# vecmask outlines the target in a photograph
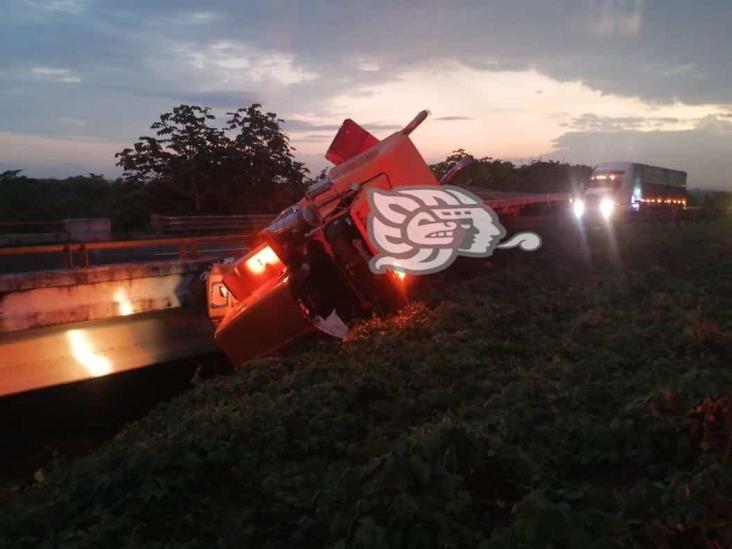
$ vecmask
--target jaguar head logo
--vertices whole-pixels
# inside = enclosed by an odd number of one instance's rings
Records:
[[[369,224],[369,235],[379,253],[370,260],[370,269],[379,275],[389,268],[409,274],[427,274],[445,269],[460,255],[479,257],[489,257],[500,240],[505,236],[506,232],[494,211],[484,204],[483,200],[462,188],[446,185],[441,187],[431,186],[410,186],[391,191],[373,189],[367,190],[370,209]]]

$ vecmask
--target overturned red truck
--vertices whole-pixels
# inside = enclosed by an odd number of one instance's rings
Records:
[[[261,233],[261,243],[234,263],[214,265],[207,279],[207,294],[209,315],[215,326],[215,341],[234,364],[239,365],[275,350],[313,329],[335,336],[344,336],[347,329],[345,322],[360,314],[379,307],[389,308],[404,302],[404,275],[393,271],[378,276],[369,269],[368,262],[376,252],[367,228],[369,209],[366,192],[370,188],[388,190],[407,185],[438,185],[448,183],[471,159],[466,159],[438,181],[408,136],[429,114],[423,110],[403,129],[380,141],[350,119],[344,122],[325,156],[335,165],[325,178],[311,185],[299,202],[280,213]]]

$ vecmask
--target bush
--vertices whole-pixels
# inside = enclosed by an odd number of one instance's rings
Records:
[[[0,515],[0,545],[16,546],[357,547],[728,547],[732,542],[729,519],[731,486],[729,405],[732,385],[728,346],[722,344],[732,331],[732,281],[725,258],[732,254],[732,224],[724,221],[703,224],[620,226],[613,232],[544,231],[544,248],[532,254],[501,250],[491,261],[469,260],[457,264],[448,272],[422,280],[409,307],[388,318],[371,318],[355,328],[348,343],[311,339],[285,355],[260,361],[232,375],[203,382],[189,393],[163,404],[88,457],[58,466],[7,504]]]

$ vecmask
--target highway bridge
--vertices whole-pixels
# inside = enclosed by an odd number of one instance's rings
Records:
[[[0,248],[0,321],[0,397],[88,379],[214,351],[213,330],[206,314],[204,274],[212,262],[243,255],[258,229],[266,224],[269,216],[250,217],[246,230],[232,234],[158,237],[123,241],[81,242]],[[497,211],[503,223],[512,228],[537,226],[565,214],[569,196],[562,194],[521,194],[471,189]],[[168,218],[159,223],[174,231],[196,228],[196,232],[233,227],[218,215],[218,225],[210,218]]]

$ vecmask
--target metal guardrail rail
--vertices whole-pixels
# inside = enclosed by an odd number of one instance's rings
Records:
[[[177,246],[179,259],[198,259],[198,245],[205,243],[216,243],[246,240],[254,236],[274,218],[274,214],[255,214],[251,215],[171,216],[151,215],[151,226],[158,231],[178,233],[215,232],[226,230],[238,232],[203,236],[174,236],[131,240],[23,246],[0,248],[0,257],[40,254],[63,254],[67,269],[90,267],[89,252],[100,250],[114,250],[161,246]],[[497,210],[517,208],[532,204],[564,202],[568,200],[569,194],[527,194],[498,192],[479,188],[470,188],[474,193],[485,200],[488,205]],[[73,259],[78,255],[78,263]]]
[[[64,221],[62,220],[55,220],[53,221],[22,221],[0,222],[0,234],[16,233],[20,231],[35,233],[49,230],[55,232],[68,234],[68,230]]]
[[[508,208],[525,206],[533,204],[546,204],[569,201],[570,195],[566,193],[546,193],[542,194],[520,193],[512,193],[508,192],[504,193],[481,189],[476,187],[469,187],[468,189],[479,197],[483,199],[487,205],[494,209]]]
[[[60,228],[61,229],[65,227],[65,224],[63,220],[54,220],[50,221],[20,221],[0,222],[0,228],[6,229],[12,229],[30,227],[44,226],[56,228]]]
[[[239,231],[256,232],[264,228],[277,214],[226,215],[186,216],[166,216],[154,214],[151,217],[151,227],[157,231],[164,233],[192,233],[226,231]]]
[[[174,237],[156,238],[120,241],[113,241],[78,243],[11,247],[0,248],[0,257],[10,256],[59,253],[64,255],[67,268],[71,269],[76,267],[89,268],[89,251],[131,249],[143,247],[164,246],[177,246],[179,259],[198,259],[198,245],[205,243],[215,243],[247,240],[257,233],[247,233],[245,234],[235,234],[204,236]],[[74,265],[74,254],[79,255],[79,265]]]
[[[267,226],[274,218],[276,214],[227,215],[193,216],[166,216],[154,214],[151,218],[151,228],[163,233],[189,233],[214,232],[228,230],[258,232]],[[503,192],[476,187],[469,187],[471,191],[481,198],[491,207],[495,209],[519,208],[533,204],[548,204],[568,201],[571,195],[564,193],[542,194]]]

